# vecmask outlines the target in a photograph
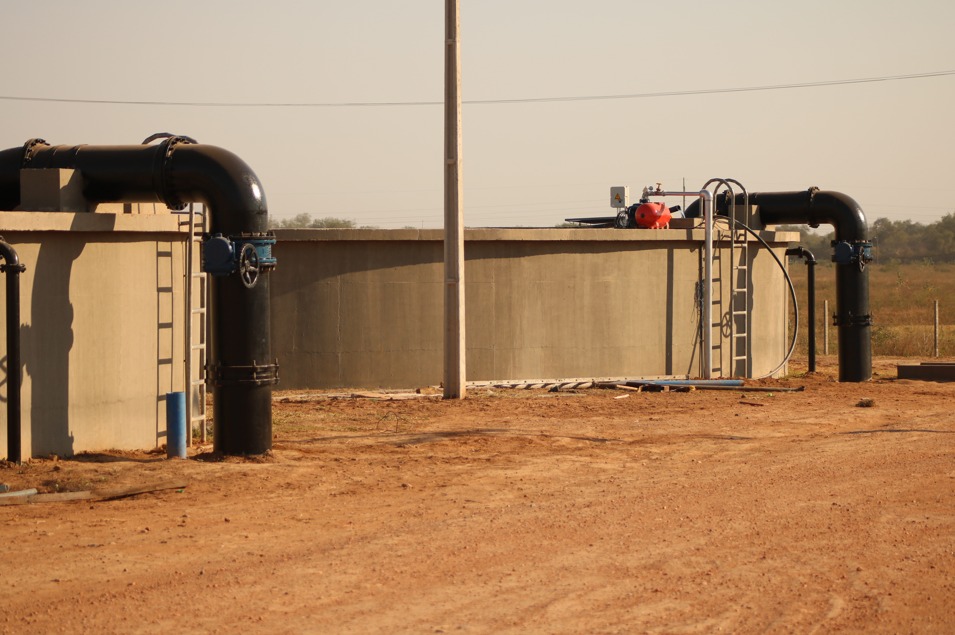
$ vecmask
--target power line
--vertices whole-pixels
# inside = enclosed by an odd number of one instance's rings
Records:
[[[943,77],[955,75],[955,69],[921,73],[809,82],[708,89],[605,95],[473,100],[463,100],[466,105],[486,105],[624,100],[750,92],[799,89]],[[110,100],[0,95],[0,100],[11,101],[103,105],[184,107],[227,108],[323,108],[440,106],[444,103],[439,101],[327,102],[252,102],[248,103],[230,102],[163,101],[141,100]]]

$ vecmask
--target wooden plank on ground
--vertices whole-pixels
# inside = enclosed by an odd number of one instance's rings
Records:
[[[33,495],[28,500],[29,504],[42,503],[48,503],[81,500],[88,500],[94,498],[92,491],[74,491],[72,492],[63,492],[40,494]]]

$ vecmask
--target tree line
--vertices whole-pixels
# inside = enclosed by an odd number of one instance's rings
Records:
[[[270,224],[272,228],[293,229],[327,229],[340,228],[349,229],[360,228],[354,220],[332,217],[313,218],[309,213],[302,213],[292,217],[281,219],[270,218]],[[375,227],[361,226],[365,229]]]
[[[885,218],[877,219],[869,225],[869,237],[873,245],[874,255],[877,261],[907,263],[925,262],[942,263],[955,263],[955,213],[951,213],[930,224],[921,224],[911,220],[895,221]],[[786,231],[798,231],[800,235],[800,244],[812,252],[819,261],[828,260],[831,253],[831,241],[835,239],[834,231],[824,234],[815,233],[805,226],[779,226]]]

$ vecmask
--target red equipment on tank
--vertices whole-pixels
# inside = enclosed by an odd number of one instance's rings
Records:
[[[665,204],[656,202],[647,202],[640,205],[634,212],[634,221],[639,227],[648,228],[667,228],[671,219],[671,213]]]

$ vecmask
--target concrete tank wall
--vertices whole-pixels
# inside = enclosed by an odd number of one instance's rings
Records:
[[[23,367],[23,457],[86,451],[153,448],[165,443],[165,394],[184,389],[184,285],[186,233],[178,215],[133,213],[3,212],[0,216],[0,235],[17,250],[26,270],[21,276],[21,320]],[[698,325],[701,230],[620,231],[584,229],[484,230],[466,231],[467,352],[468,380],[684,375],[701,374]],[[272,350],[280,365],[280,388],[409,387],[439,384],[443,373],[443,248],[440,230],[280,230],[274,252],[279,266],[272,274]],[[764,250],[751,250],[753,373],[770,371],[785,353],[787,296],[780,271]],[[718,318],[727,305],[729,258],[716,260],[726,282],[714,308],[715,357],[728,374],[730,365]],[[764,232],[779,254],[795,235]],[[6,410],[0,403],[0,458],[6,454]],[[0,336],[0,365],[6,359],[5,339]],[[0,320],[5,324],[5,304],[0,300]],[[6,383],[0,384],[0,398],[6,401]]]
[[[0,235],[16,249],[26,270],[21,276],[21,341],[23,365],[22,404],[22,457],[55,454],[66,456],[91,450],[152,448],[165,442],[165,393],[184,390],[184,269],[185,234],[179,232],[178,218],[168,215],[146,215],[46,212],[3,212],[0,216]],[[6,407],[7,381],[0,388],[0,456],[7,455]],[[0,301],[0,328],[6,328],[5,301]],[[6,363],[5,338],[0,337],[0,355]]]
[[[476,229],[465,231],[467,380],[538,379],[677,375],[702,376],[699,333],[699,288],[703,234],[702,230]],[[272,348],[281,365],[279,389],[347,387],[410,387],[439,384],[443,371],[443,244],[440,230],[278,230],[275,251],[280,266],[272,275]],[[767,252],[750,247],[752,375],[769,372],[782,360],[788,343],[786,321],[788,298],[782,273]],[[716,286],[713,335],[715,365],[724,374],[731,374],[728,331],[719,324],[729,306],[729,249],[714,264],[724,284]],[[763,232],[781,258],[788,241],[799,239],[791,233]]]

